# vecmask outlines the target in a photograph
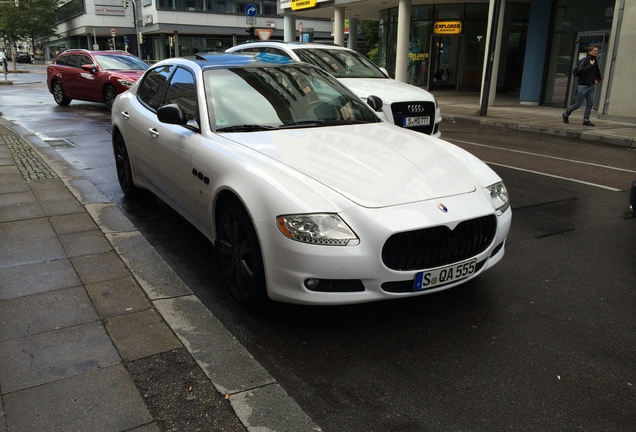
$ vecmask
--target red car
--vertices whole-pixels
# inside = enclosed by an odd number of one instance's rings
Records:
[[[125,51],[92,51],[81,49],[71,49],[59,54],[47,68],[47,83],[49,91],[53,94],[56,103],[63,106],[67,105],[74,99],[93,102],[104,102],[110,111],[114,100],[117,95],[127,90],[138,80],[148,67],[141,59]]]

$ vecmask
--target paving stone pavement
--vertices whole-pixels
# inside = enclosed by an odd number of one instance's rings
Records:
[[[0,116],[0,432],[32,431],[129,431],[148,432],[166,430],[283,431],[295,432],[320,430],[276,382],[198,300],[125,217],[110,201],[35,136],[22,137],[11,129],[12,125]]]

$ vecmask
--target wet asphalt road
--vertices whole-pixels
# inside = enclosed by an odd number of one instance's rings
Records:
[[[227,293],[207,241],[174,212],[155,199],[136,203],[123,199],[117,183],[110,146],[109,113],[101,105],[73,101],[69,107],[57,107],[42,83],[0,88],[0,110],[5,117],[40,136],[118,205],[198,296],[324,431],[529,431],[544,430],[627,431],[636,430],[636,222],[628,213],[626,190],[636,176],[636,151],[539,135],[457,125],[444,125],[443,136],[491,163],[511,192],[513,208],[513,226],[501,264],[457,289],[413,299],[345,307],[303,307],[281,304],[255,314],[238,307]]]

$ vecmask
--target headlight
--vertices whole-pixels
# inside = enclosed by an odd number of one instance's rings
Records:
[[[129,88],[133,86],[134,84],[134,82],[130,80],[124,79],[118,79],[118,82],[123,86]]]
[[[509,198],[507,190],[503,182],[499,182],[487,187],[489,194],[495,209],[503,213],[508,209],[509,205]]]
[[[345,222],[337,214],[306,214],[302,215],[289,215],[277,217],[277,225],[282,234],[289,238],[300,242],[312,244],[344,246],[353,241],[358,241],[357,237]]]

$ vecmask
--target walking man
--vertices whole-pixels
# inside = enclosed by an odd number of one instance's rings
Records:
[[[587,56],[580,60],[578,64],[578,79],[577,92],[578,96],[576,102],[569,107],[562,115],[563,123],[569,123],[569,115],[575,110],[582,106],[585,101],[586,104],[583,119],[583,126],[596,126],[590,120],[590,116],[594,101],[595,86],[602,78],[599,66],[596,58],[598,54],[598,47],[594,46],[590,46],[587,50]]]

